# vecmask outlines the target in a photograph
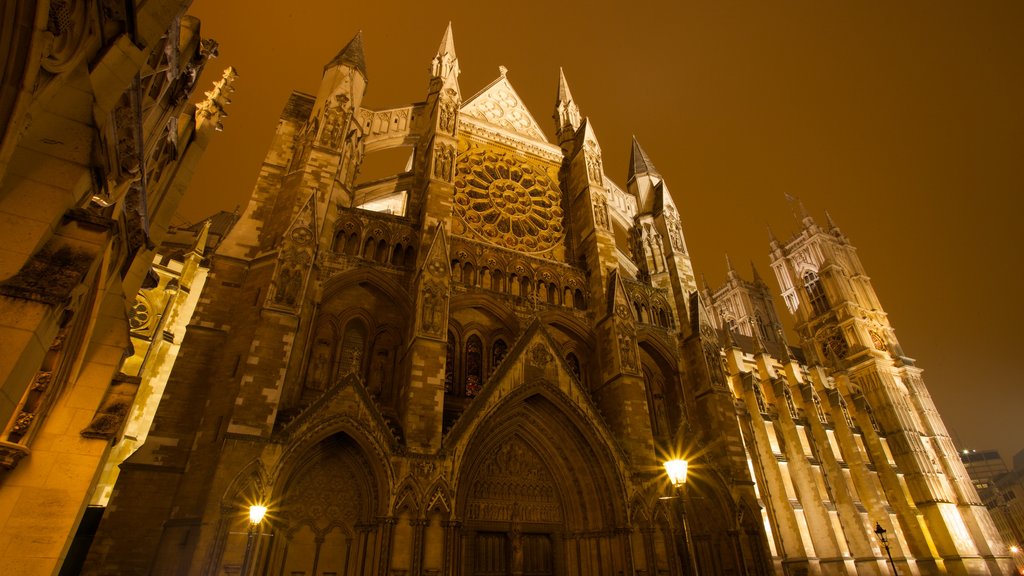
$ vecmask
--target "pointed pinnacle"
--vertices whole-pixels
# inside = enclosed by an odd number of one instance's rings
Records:
[[[455,53],[452,29],[451,22],[449,21],[445,32],[440,44],[437,54],[437,56],[442,56],[450,54],[454,57]]]
[[[769,223],[767,227],[768,234],[770,245],[774,246],[774,245],[778,244],[778,240],[773,231]]]
[[[779,340],[782,344],[783,349],[786,361],[792,361],[793,359],[785,334],[783,329],[779,328],[778,331]]]
[[[763,285],[764,283],[758,272],[758,270],[752,260],[750,263],[753,277],[753,283]]]
[[[567,103],[573,101],[572,95],[570,90],[562,68],[560,66],[559,71],[559,84],[557,98],[557,103]]]
[[[825,212],[827,223],[828,226],[830,230],[838,230],[838,227],[833,220],[828,210],[825,211]]]
[[[711,290],[708,281],[704,272],[702,272],[701,275],[701,279],[703,287],[703,289],[709,293],[711,292]]]
[[[211,219],[207,218],[204,222],[200,231],[196,238],[195,242],[193,243],[191,251],[201,256],[205,251],[209,233],[211,226]]]
[[[346,45],[325,67],[325,69],[341,65],[347,65],[352,67],[362,73],[365,78],[367,76],[363,46],[362,31],[360,30]]]
[[[649,174],[660,175],[647,155],[640,146],[635,136],[633,136],[628,176],[627,181],[631,180],[636,176],[642,174]]]
[[[759,331],[751,319],[750,324],[751,332],[753,336],[754,344],[754,354],[757,355],[762,354],[766,354],[767,352]]]
[[[730,256],[726,252],[725,257],[727,268],[727,274],[731,277],[737,274],[732,264]]]

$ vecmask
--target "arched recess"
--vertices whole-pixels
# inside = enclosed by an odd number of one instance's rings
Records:
[[[658,443],[664,448],[670,448],[675,432],[682,422],[684,413],[682,391],[676,364],[672,359],[671,348],[665,343],[655,337],[641,337],[639,341],[641,368],[646,388],[652,430]]]
[[[290,389],[284,400],[286,410],[300,409],[346,375],[355,375],[385,409],[392,409],[401,395],[399,351],[402,347],[402,327],[406,326],[411,312],[410,296],[393,279],[374,270],[358,269],[333,277],[325,283],[320,304],[303,352],[304,366],[300,372],[301,385]]]
[[[687,479],[684,502],[688,520],[687,527],[692,532],[694,552],[699,573],[711,575],[736,574],[767,574],[771,573],[763,527],[760,521],[759,507],[751,493],[738,499],[729,488],[729,482],[713,468],[698,460]]]
[[[371,561],[379,554],[379,532],[385,528],[378,521],[387,505],[387,483],[373,455],[368,455],[364,446],[346,432],[335,431],[315,442],[299,454],[292,454],[278,488],[272,496],[270,516],[264,531],[274,534],[265,550],[256,554],[257,563],[254,573],[276,575],[337,573],[348,574],[355,567]]]
[[[511,396],[474,432],[460,464],[455,513],[463,522],[460,556],[464,574],[495,573],[526,573],[535,574],[588,573],[629,571],[628,558],[612,551],[628,548],[628,537],[613,528],[626,525],[625,491],[613,450],[591,423],[585,422],[561,395],[541,385]]]

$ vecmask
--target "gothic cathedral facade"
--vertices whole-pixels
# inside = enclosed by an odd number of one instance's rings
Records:
[[[852,245],[831,220],[822,228],[809,216],[796,237],[771,243],[772,265],[800,338],[800,347],[787,345],[766,283],[731,272],[723,288],[698,287],[674,199],[654,164],[634,140],[625,188],[604,174],[602,146],[560,75],[555,113],[556,144],[549,141],[502,71],[473,97],[463,98],[450,26],[432,63],[425,101],[384,111],[362,107],[367,77],[360,35],[326,65],[317,95],[290,95],[248,207],[220,246],[145,444],[126,460],[87,561],[85,573],[337,575],[646,575],[889,574],[890,566],[903,574],[1009,574],[1009,557],[962,466],[913,361],[903,354]],[[363,156],[398,146],[413,150],[405,172],[355,185]],[[673,491],[660,464],[672,454],[689,458],[691,475],[681,491]],[[253,503],[267,503],[268,517],[250,529],[245,510]],[[875,535],[876,525],[888,531],[891,560]]]

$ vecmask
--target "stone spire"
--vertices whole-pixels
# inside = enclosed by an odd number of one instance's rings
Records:
[[[652,213],[655,208],[658,184],[662,182],[661,176],[634,136],[633,138],[627,182],[627,188],[638,200],[638,214]]]
[[[635,136],[633,135],[628,176],[627,182],[638,176],[646,174],[656,175],[660,175],[653,163],[639,144]]]
[[[455,50],[451,22],[449,22],[441,41],[435,58],[431,61],[431,73],[432,77],[445,79],[454,76],[456,79],[460,73],[457,57]]]
[[[764,281],[759,274],[757,269],[752,260],[750,263],[752,272],[753,282],[758,285],[765,285]]]
[[[738,274],[735,269],[731,261],[730,256],[726,252],[725,257],[727,269],[727,275],[729,279],[738,279]]]
[[[349,42],[329,63],[325,65],[325,70],[337,66],[347,65],[360,72],[364,78],[367,78],[362,36],[362,31],[359,31]]]
[[[581,115],[578,107],[574,101],[562,68],[559,68],[559,82],[557,98],[554,116],[556,123],[556,128],[560,134],[563,130],[568,131],[574,131],[578,129],[581,124]]]

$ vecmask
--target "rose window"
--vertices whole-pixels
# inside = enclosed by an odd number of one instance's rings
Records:
[[[540,252],[550,249],[560,241],[563,235],[563,212],[560,206],[561,195],[556,178],[550,174],[547,166],[534,164],[510,152],[480,148],[467,151],[459,156],[456,171],[454,204],[456,213],[462,221],[462,232],[469,231],[485,240],[503,247],[530,252]]]

